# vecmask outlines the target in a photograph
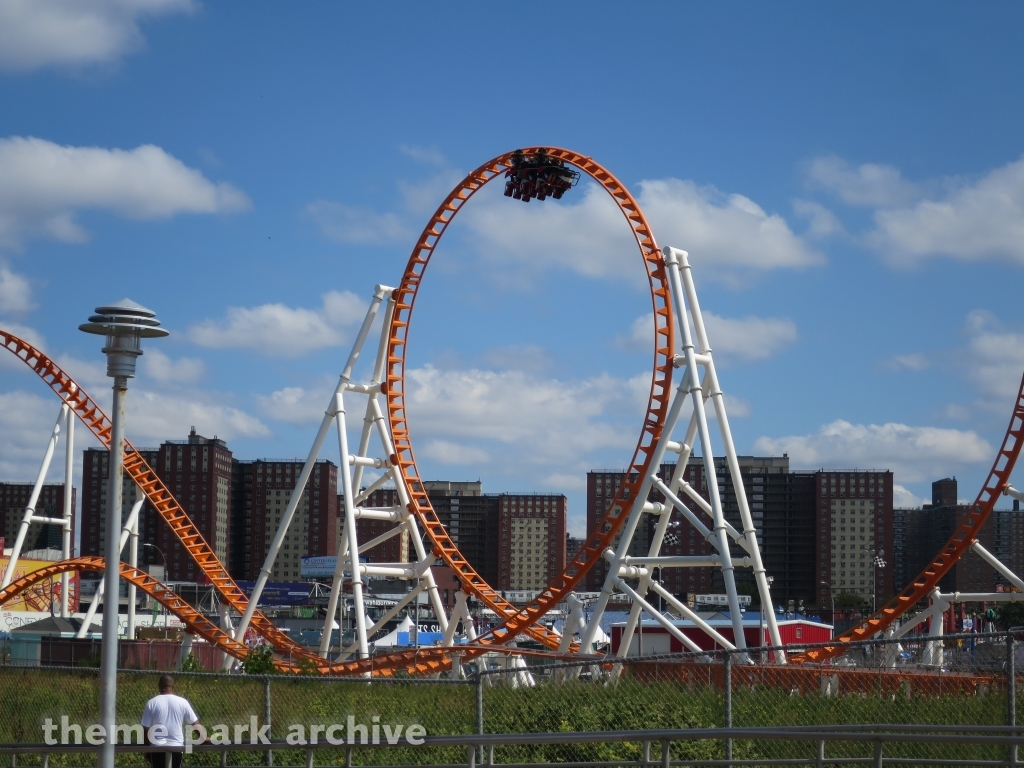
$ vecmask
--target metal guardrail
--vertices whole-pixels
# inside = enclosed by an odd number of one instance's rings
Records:
[[[643,758],[639,760],[569,761],[555,763],[566,768],[610,768],[614,766],[636,766],[646,768],[681,766],[848,765],[938,765],[961,766],[1018,766],[1018,747],[1024,744],[1024,737],[1017,728],[1005,726],[922,726],[877,724],[871,725],[838,726],[827,729],[805,726],[782,728],[729,728],[675,729],[557,733],[426,736],[416,750],[444,747],[463,747],[467,758],[464,763],[432,764],[432,768],[451,768],[499,765],[503,768],[531,768],[548,763],[515,763],[494,761],[494,748],[498,746],[636,743],[643,745]],[[671,758],[671,745],[678,742],[723,741],[727,739],[740,740],[812,742],[817,746],[816,756],[806,758],[786,758],[677,760]],[[893,744],[947,744],[1007,747],[1007,760],[965,760],[912,757],[885,757],[885,746]],[[314,768],[317,750],[337,748],[329,745],[298,747],[280,739],[272,739],[269,744],[195,745],[190,748],[195,753],[218,753],[222,755],[221,765],[226,766],[226,753],[272,750],[305,751],[305,768]],[[0,755],[11,756],[11,768],[16,768],[16,755],[42,754],[44,768],[49,766],[49,755],[98,753],[99,747],[88,745],[0,744]],[[834,742],[872,744],[875,752],[871,757],[826,755],[826,746]],[[116,753],[185,752],[185,747],[155,749],[150,745],[120,744],[115,746]],[[352,767],[354,750],[395,750],[395,745],[370,743],[347,747],[345,764]],[[651,745],[660,746],[660,759],[652,759]],[[423,768],[424,763],[404,763],[386,767],[393,768],[415,765]],[[478,750],[487,755],[481,764],[478,758]]]

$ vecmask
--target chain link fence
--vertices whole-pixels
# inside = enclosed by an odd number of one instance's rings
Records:
[[[737,727],[837,726],[861,724],[1016,725],[1016,705],[1024,659],[1024,645],[1003,633],[856,643],[844,656],[827,664],[775,664],[771,649],[615,659],[610,657],[566,663],[543,663],[510,649],[461,664],[464,679],[381,679],[174,673],[177,693],[189,699],[207,729],[223,724],[237,744],[236,727],[248,726],[243,739],[269,723],[265,736],[281,740],[298,733],[309,743],[313,726],[319,725],[318,745],[327,743],[331,725],[336,745],[316,752],[317,765],[434,764],[466,762],[465,750],[455,747],[372,750],[346,746],[346,739],[386,739],[419,724],[430,735],[549,733]],[[59,727],[65,721],[85,727],[97,721],[99,680],[96,668],[5,667],[0,667],[0,744],[42,743],[46,718]],[[616,761],[643,761],[650,748],[638,743],[522,744],[495,747],[493,758],[498,763]],[[775,760],[815,758],[812,742],[749,740],[674,741],[671,760]],[[895,744],[885,756],[932,763],[937,759],[1007,760],[1007,746],[943,744]],[[146,701],[156,694],[160,672],[123,670],[118,677],[118,723],[137,724]],[[300,740],[294,749],[231,752],[226,760],[229,765],[304,765],[307,756]],[[825,755],[871,759],[870,742],[829,742]],[[56,768],[95,764],[93,755],[51,755],[48,763]],[[221,765],[221,758],[212,753],[187,755],[185,765]],[[118,754],[118,765],[145,766],[141,754]],[[41,765],[40,756],[24,755],[17,765]]]

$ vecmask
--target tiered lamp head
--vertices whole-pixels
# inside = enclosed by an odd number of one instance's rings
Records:
[[[124,299],[118,302],[96,308],[96,314],[89,318],[89,323],[80,325],[79,330],[106,337],[106,345],[102,350],[107,356],[107,375],[111,377],[134,377],[138,355],[142,355],[141,338],[167,337],[168,331],[161,329],[154,312],[128,299]]]

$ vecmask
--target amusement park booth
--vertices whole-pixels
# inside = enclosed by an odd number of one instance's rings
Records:
[[[799,614],[775,614],[783,646],[802,645],[826,642],[832,639],[833,626],[823,623],[819,619]],[[650,655],[687,652],[687,648],[663,626],[653,619],[648,618],[636,629],[626,656]],[[765,617],[758,612],[744,612],[742,621],[744,636],[747,647],[771,646],[771,642]],[[722,647],[689,619],[673,619],[671,623],[703,650],[713,650]],[[701,619],[731,643],[735,635],[729,612],[701,614]],[[613,655],[618,653],[625,621],[611,623],[611,648]]]

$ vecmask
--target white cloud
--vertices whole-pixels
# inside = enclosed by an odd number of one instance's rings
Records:
[[[542,205],[526,205],[504,199],[500,185],[493,184],[482,190],[463,215],[474,233],[485,258],[492,262],[539,270],[556,265],[587,276],[642,279],[643,273],[637,259],[635,242],[621,212],[608,195],[595,184],[587,184],[574,194],[575,201],[547,201]],[[698,187],[694,182],[675,179],[641,181],[639,200],[659,243],[688,250],[692,264],[701,268],[702,274],[733,276],[739,271],[803,267],[820,263],[823,257],[793,233],[782,216],[767,213],[749,198],[739,194],[726,195],[713,187]]]
[[[993,454],[992,446],[975,432],[931,427],[915,427],[897,423],[858,425],[837,419],[814,434],[776,438],[762,437],[755,442],[754,452],[769,455],[788,453],[794,465],[806,467],[837,466],[890,469],[901,482],[918,482],[950,474],[954,468],[989,461]]]
[[[496,372],[476,369],[443,371],[430,365],[407,372],[409,422],[412,434],[430,437],[478,438],[508,444],[530,444],[538,461],[563,453],[576,454],[601,447],[627,446],[637,438],[635,434],[623,434],[610,424],[597,420],[612,409],[637,402],[635,392],[627,381],[604,375],[581,381],[569,382],[542,378],[514,370]],[[642,404],[635,415],[642,419]]]
[[[930,504],[932,500],[923,498],[917,496],[903,486],[894,483],[893,488],[893,506],[896,508],[919,508],[926,504]]]
[[[491,366],[498,369],[514,369],[536,373],[541,372],[549,368],[552,363],[551,356],[540,346],[528,344],[515,344],[506,346],[490,348],[482,354],[481,358]]]
[[[430,165],[445,166],[447,161],[440,149],[401,144],[398,149],[406,156],[418,162]]]
[[[261,305],[253,308],[229,307],[226,318],[218,321],[206,320],[189,328],[189,339],[201,346],[213,348],[249,348],[268,355],[283,357],[298,357],[320,348],[340,345],[346,340],[345,327],[357,322],[365,314],[366,302],[351,292],[331,291],[323,295],[321,309],[291,308],[279,303]]]
[[[204,435],[229,440],[239,437],[257,438],[270,436],[270,430],[257,418],[237,408],[210,400],[204,400],[208,395],[193,393],[189,396],[175,396],[136,389],[129,392],[126,422],[126,434],[137,445],[157,444],[172,437],[186,435],[191,426],[195,426],[198,432]]]
[[[28,279],[11,271],[7,265],[0,263],[0,312],[11,313],[24,313],[36,307],[32,302],[32,291]]]
[[[889,359],[887,366],[894,370],[907,370],[918,371],[923,370],[929,367],[931,363],[927,355],[920,353],[909,353],[911,354],[896,355]]]
[[[198,381],[203,375],[205,371],[205,366],[202,360],[195,358],[181,357],[176,359],[172,359],[158,349],[145,349],[142,359],[142,369],[145,376],[160,383],[188,384]]]
[[[400,151],[419,162],[443,167],[431,177],[415,182],[402,180],[397,183],[400,200],[397,211],[379,213],[369,208],[323,199],[312,202],[306,208],[306,214],[316,223],[327,238],[336,242],[375,245],[401,243],[411,248],[426,222],[424,218],[434,211],[446,196],[463,177],[461,172],[445,167],[445,159],[434,150],[403,146]]]
[[[1007,410],[1014,403],[1021,381],[1021,372],[1024,368],[1024,333],[1018,333],[1002,328],[995,316],[986,311],[977,310],[967,315],[966,332],[968,336],[967,357],[965,369],[971,382],[976,388],[983,404],[998,410]]]
[[[317,200],[307,206],[306,212],[320,228],[326,237],[337,242],[367,244],[383,244],[410,241],[414,236],[412,226],[401,216],[395,213],[376,213],[368,208],[352,206],[327,200]]]
[[[877,207],[907,204],[921,195],[920,187],[902,178],[899,170],[891,166],[876,164],[863,164],[855,168],[839,157],[833,155],[815,158],[807,167],[806,174],[812,185],[830,190],[845,202],[851,205]]]
[[[26,71],[50,65],[76,66],[117,61],[122,55],[142,49],[145,42],[138,25],[141,19],[168,13],[192,11],[196,6],[192,0],[1,0],[0,5],[0,69]]]
[[[767,359],[797,339],[797,327],[791,320],[783,318],[762,318],[751,316],[741,319],[725,318],[709,312],[703,312],[705,326],[713,353],[719,362],[736,360],[745,361]],[[633,321],[628,339],[619,341],[643,349],[651,348],[653,344],[653,313],[649,313]]]
[[[179,213],[210,213],[239,211],[249,206],[248,197],[227,183],[215,184],[156,146],[144,145],[130,150],[61,146],[43,139],[15,137],[0,140],[0,245],[17,245],[26,235],[44,236],[66,242],[79,242],[87,239],[87,233],[74,219],[78,211],[90,209],[108,211],[133,219],[151,219],[166,218]]]
[[[0,443],[0,479],[32,482],[38,471],[52,430],[60,409],[60,400],[55,396],[45,397],[34,392],[12,391],[4,393],[0,392],[0,434],[4,435]],[[62,461],[54,461],[53,464],[63,466]]]
[[[266,396],[261,395],[257,397],[261,412],[269,418],[279,421],[300,425],[321,422],[329,404],[334,382],[325,382],[324,385],[312,391],[299,387],[285,387]]]
[[[45,337],[33,328],[5,320],[0,322],[0,326],[6,331],[16,336],[39,349],[45,351],[46,347]],[[14,358],[10,353],[3,353],[4,356]],[[18,365],[25,365],[19,362]]]
[[[1024,264],[1024,158],[994,170],[973,183],[951,181],[947,183],[947,192],[938,199],[923,200],[910,207],[891,207],[876,211],[874,216],[876,229],[868,235],[868,242],[896,264],[911,264],[928,257],[945,256],[964,261],[993,260]]]
[[[825,237],[830,235],[844,232],[844,228],[835,214],[818,202],[798,199],[793,201],[794,213],[799,217],[809,220],[808,234],[815,237]]]
[[[431,440],[423,448],[418,450],[419,454],[438,463],[447,464],[487,464],[491,459],[487,452],[477,447],[467,446],[444,440]]]

